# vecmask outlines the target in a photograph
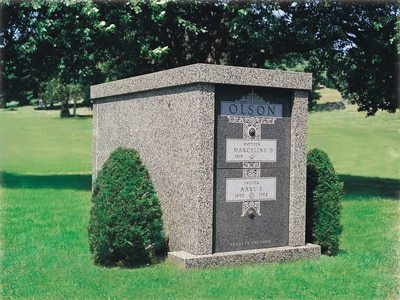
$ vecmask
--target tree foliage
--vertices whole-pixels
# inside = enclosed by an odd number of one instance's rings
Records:
[[[29,2],[11,2],[3,6],[3,11],[5,27],[2,32],[3,56],[3,65],[5,76],[5,93],[7,98],[15,98],[24,101],[26,92],[33,92],[35,98],[42,91],[43,83],[59,77],[64,84],[73,84],[78,83],[88,85],[103,78],[96,66],[98,59],[93,37],[100,32],[97,9],[93,3],[86,1],[71,2],[31,1]]]
[[[368,3],[312,0],[295,2],[261,1],[248,2],[236,1],[133,1],[103,1],[93,2],[88,0],[52,2],[38,0],[18,3],[10,2],[3,5],[4,18],[2,37],[6,97],[11,98],[26,91],[40,92],[39,83],[59,76],[64,83],[93,84],[199,62],[268,68],[277,68],[312,72],[314,76],[313,88],[326,80],[326,74],[337,85],[343,96],[358,104],[360,109],[373,115],[379,108],[393,112],[396,106],[396,65],[399,41],[395,28],[399,10],[396,3],[386,2]],[[319,97],[313,92],[311,100]]]
[[[325,64],[329,75],[333,78],[344,98],[350,100],[358,105],[360,110],[366,111],[368,115],[374,115],[378,109],[394,112],[398,106],[397,100],[400,95],[397,91],[399,66],[399,52],[397,48],[400,42],[396,34],[396,20],[398,16],[398,7],[374,3],[364,7],[353,6],[345,7],[338,12],[338,17],[346,15],[351,17],[350,22],[343,23],[343,20],[338,19],[338,23],[343,27],[345,36],[336,47],[347,50],[341,51],[334,49],[328,52]]]

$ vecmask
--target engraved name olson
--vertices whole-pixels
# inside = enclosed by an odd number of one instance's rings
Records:
[[[245,103],[238,103],[226,101],[221,101],[221,115],[234,115],[255,116],[278,117],[282,117],[282,104],[273,104],[265,103],[267,104]]]
[[[231,178],[226,178],[226,202],[232,202],[255,201],[272,201],[276,200],[276,177],[264,177],[255,179]]]
[[[254,140],[232,139],[228,138],[226,141],[226,162],[247,162],[251,161],[264,162],[276,162],[276,156],[277,140]]]

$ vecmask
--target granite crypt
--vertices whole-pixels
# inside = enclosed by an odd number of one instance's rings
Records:
[[[305,243],[306,165],[306,131],[308,92],[311,88],[311,74],[294,72],[204,64],[197,64],[91,86],[94,116],[93,147],[93,178],[114,149],[120,147],[135,148],[139,153],[150,174],[160,200],[165,231],[169,241],[168,260],[184,268],[286,261],[304,258],[316,258],[320,256],[320,246]]]

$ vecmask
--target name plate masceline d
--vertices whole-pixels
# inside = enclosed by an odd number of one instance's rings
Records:
[[[278,117],[278,118],[282,117],[282,104],[273,104],[267,103],[263,104],[251,103],[241,103],[225,101],[221,101],[221,115],[235,115],[252,116],[256,116],[261,117],[259,116],[270,117]]]
[[[254,179],[232,178],[226,178],[226,202],[258,201],[272,201],[276,200],[276,177],[262,177]]]
[[[246,162],[250,161],[265,162],[276,162],[276,155],[277,141],[264,139],[260,140],[252,140],[236,139],[226,138],[226,162]]]

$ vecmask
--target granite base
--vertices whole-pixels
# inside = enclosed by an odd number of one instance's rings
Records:
[[[281,262],[285,262],[303,259],[315,259],[320,257],[321,253],[321,249],[319,245],[307,244],[308,245],[295,247],[289,246],[249,250],[222,252],[206,255],[194,255],[183,251],[169,252],[167,260],[176,265],[184,269],[195,268],[206,268],[220,266],[233,266],[245,264],[257,264]]]

